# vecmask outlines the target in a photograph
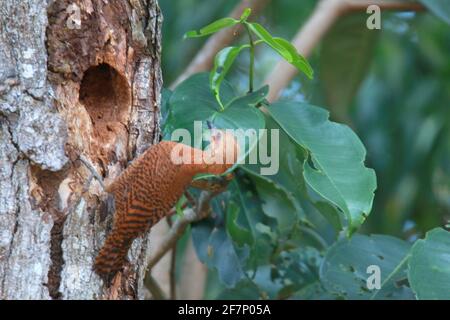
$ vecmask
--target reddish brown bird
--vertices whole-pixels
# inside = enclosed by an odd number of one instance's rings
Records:
[[[236,161],[239,151],[239,147],[233,134],[215,130],[211,141],[210,148],[204,151],[174,142],[164,141],[150,148],[140,156],[112,183],[106,187],[106,191],[113,194],[115,202],[115,210],[113,228],[96,259],[94,268],[97,273],[103,276],[112,275],[121,269],[126,260],[128,251],[134,239],[142,235],[168,213],[189,186],[194,176],[200,173],[219,175],[228,170]]]

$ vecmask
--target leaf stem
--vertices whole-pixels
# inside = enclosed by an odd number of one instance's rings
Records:
[[[254,71],[255,48],[251,32],[249,27],[247,23],[243,22],[249,38],[250,52],[250,57],[249,76],[249,89],[248,93],[252,93],[253,91]]]

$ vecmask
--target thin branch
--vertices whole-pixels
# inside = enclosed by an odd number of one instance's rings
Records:
[[[177,248],[177,244],[176,242],[171,251],[170,269],[169,273],[170,281],[170,299],[172,300],[176,300],[176,260]],[[173,224],[171,216],[167,216],[166,219],[170,229],[171,227],[172,229]]]
[[[170,294],[171,300],[176,300],[177,296],[176,291],[176,261],[177,249],[177,245],[176,242],[171,252],[170,272]]]
[[[147,289],[149,290],[152,295],[153,299],[158,300],[166,300],[166,298],[164,292],[157,282],[151,274],[149,271],[145,276],[144,280],[144,284]]]
[[[409,2],[393,0],[345,0],[345,11],[351,11],[355,10],[359,11],[361,10],[365,10],[371,5],[376,5],[380,7],[380,9],[384,10],[407,11],[424,11],[425,7],[421,4],[416,2]]]
[[[240,26],[236,28],[227,28],[215,34],[209,38],[182,74],[171,84],[170,88],[173,89],[180,83],[187,78],[192,75],[199,72],[208,71],[212,67],[215,55],[223,48],[233,42],[242,31],[242,27]],[[252,14],[257,15],[267,4],[270,0],[242,0],[232,11],[229,16],[238,20],[245,8],[252,8]]]
[[[100,184],[103,189],[104,190],[105,190],[105,186],[103,180],[103,179],[98,173],[94,167],[88,159],[83,155],[79,155],[79,159],[91,173],[96,179]]]
[[[209,215],[210,211],[209,202],[216,194],[208,191],[203,191],[200,195],[197,207],[194,209],[196,210],[190,209],[185,210],[183,217],[179,218],[174,222],[172,227],[169,232],[163,240],[161,244],[158,249],[150,259],[147,266],[147,274],[149,274],[151,270],[156,264],[174,245],[183,234],[189,224],[201,220],[205,218]]]
[[[194,197],[189,193],[190,192],[186,190],[184,194],[186,198],[191,206],[196,206],[196,201]]]
[[[350,12],[366,10],[369,5],[377,5],[383,10],[419,11],[426,10],[421,4],[413,2],[408,2],[392,0],[323,0],[318,3],[313,13],[305,24],[298,32],[292,41],[298,52],[307,58],[323,37],[336,21],[339,17]],[[273,69],[266,79],[265,83],[269,85],[270,89],[269,94],[267,99],[271,102],[276,100],[283,89],[288,86],[291,81],[299,71],[287,62],[282,59]]]
[[[174,249],[179,238],[181,238],[188,225],[193,222],[201,220],[207,217],[210,211],[209,202],[215,195],[214,193],[207,191],[203,191],[200,195],[196,209],[197,210],[188,209],[184,211],[184,215],[172,224],[168,234],[166,236],[162,241],[155,254],[150,259],[147,266],[147,270],[144,279],[144,283],[151,293],[154,299],[164,299],[164,293],[156,281],[151,274],[152,269],[169,250]],[[172,289],[173,284],[171,278],[171,296],[175,297],[174,289]]]

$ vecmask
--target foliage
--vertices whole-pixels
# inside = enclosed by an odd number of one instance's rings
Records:
[[[216,56],[214,66],[210,76],[210,87],[221,108],[225,109],[219,94],[220,90],[220,86],[236,57],[244,48],[251,48],[251,58],[249,75],[250,77],[249,92],[253,92],[253,62],[254,54],[253,47],[259,43],[264,42],[300,71],[305,73],[309,78],[313,78],[313,71],[307,60],[299,54],[293,45],[288,41],[282,38],[274,38],[264,27],[257,23],[253,23],[246,21],[252,11],[248,8],[243,12],[240,20],[229,18],[222,18],[198,30],[189,31],[185,35],[186,38],[201,37],[217,32],[225,28],[231,27],[240,24],[248,31],[249,40],[249,44],[236,47],[228,47],[221,50]],[[258,37],[260,41],[253,42],[252,33]]]
[[[450,98],[448,58],[441,57],[441,46],[450,43],[448,30],[444,31],[443,24],[428,16],[414,22],[424,36],[428,27],[440,32],[423,42],[417,52],[410,48],[406,57],[399,46],[412,46],[407,34],[398,32],[398,24],[414,24],[407,18],[391,15],[391,26],[375,51],[378,34],[359,27],[366,16],[350,16],[341,20],[325,38],[319,55],[311,58],[320,70],[310,85],[301,77],[301,97],[286,92],[280,102],[269,104],[265,99],[267,87],[253,90],[254,47],[263,43],[308,76],[312,77],[312,68],[287,40],[273,36],[257,22],[249,22],[250,11],[246,11],[239,20],[226,18],[187,33],[186,37],[199,37],[240,24],[248,31],[249,43],[225,48],[218,53],[211,74],[198,74],[184,81],[172,92],[165,92],[166,120],[164,124],[164,135],[167,140],[175,128],[186,128],[193,134],[193,120],[211,123],[219,129],[279,129],[279,171],[274,175],[261,175],[262,164],[243,164],[233,167],[236,176],[226,191],[212,200],[213,216],[192,226],[192,236],[198,256],[218,278],[222,286],[217,298],[368,299],[448,299],[450,242],[450,233],[441,228],[430,230],[424,239],[412,242],[386,235],[362,235],[361,224],[371,231],[402,234],[398,232],[405,220],[391,212],[412,211],[395,202],[401,192],[412,192],[417,198],[418,208],[428,208],[419,204],[422,199],[435,198],[436,180],[441,181],[439,192],[443,193],[449,177],[449,119],[443,108]],[[232,72],[234,63],[240,64],[238,54],[249,49],[248,93],[243,93]],[[367,268],[372,265],[380,267],[381,289],[368,289],[366,282],[370,275]],[[312,104],[328,105],[332,118],[347,122],[356,129],[364,143],[349,126],[330,121],[328,112]],[[395,139],[389,135],[389,127],[400,120],[403,138]],[[447,7],[439,11],[437,2],[422,0],[445,20]],[[377,173],[379,186],[372,211],[376,183],[375,172],[364,164],[369,160]],[[408,148],[405,142],[417,136],[417,145],[407,152],[398,148]],[[434,220],[421,226],[425,231],[441,224]],[[255,145],[242,145],[247,160]],[[272,142],[263,135],[258,135],[259,142],[270,147]],[[441,164],[437,171],[428,170],[430,161]],[[433,78],[437,73],[448,82],[440,82]],[[416,64],[425,64],[419,72],[413,68]],[[415,189],[403,189],[413,180]],[[418,190],[424,190],[425,196],[418,196]],[[420,113],[428,120],[421,123]],[[429,213],[415,213],[421,218]],[[409,79],[398,78],[409,73]],[[419,126],[419,133],[410,123]],[[368,160],[365,146],[369,146]],[[392,222],[390,227],[379,227]]]
[[[438,228],[429,232],[424,240],[418,240],[411,250],[408,266],[408,278],[414,291],[419,299],[450,299],[450,292],[448,289],[450,286],[450,256],[449,252],[450,242],[450,233],[442,229]]]
[[[350,239],[342,240],[333,245],[327,252],[320,271],[320,275],[323,282],[328,291],[341,298],[354,299],[408,299],[413,297],[411,289],[404,284],[404,280],[406,277],[406,270],[405,257],[407,257],[410,245],[404,241],[393,237],[382,235],[378,235],[366,236],[357,234]],[[379,290],[369,290],[366,283],[368,278],[367,268],[372,265],[380,267],[380,272],[384,277]]]

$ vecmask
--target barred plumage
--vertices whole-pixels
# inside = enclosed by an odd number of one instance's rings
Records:
[[[110,185],[106,187],[106,191],[114,195],[116,212],[114,218],[113,228],[104,245],[96,259],[94,268],[97,273],[101,275],[113,274],[120,270],[125,262],[128,251],[134,239],[143,234],[168,213],[187,188],[196,174],[200,173],[221,174],[230,168],[233,164],[206,164],[203,160],[196,164],[175,164],[171,158],[172,151],[176,146],[180,147],[180,144],[169,141],[163,141],[147,150],[139,157]],[[238,146],[233,136],[232,145],[230,145],[230,140],[227,136],[218,140],[212,149],[221,148],[227,153],[232,146],[234,156],[238,154]],[[188,153],[193,157],[204,156],[204,152],[188,147],[183,145],[182,154]]]

